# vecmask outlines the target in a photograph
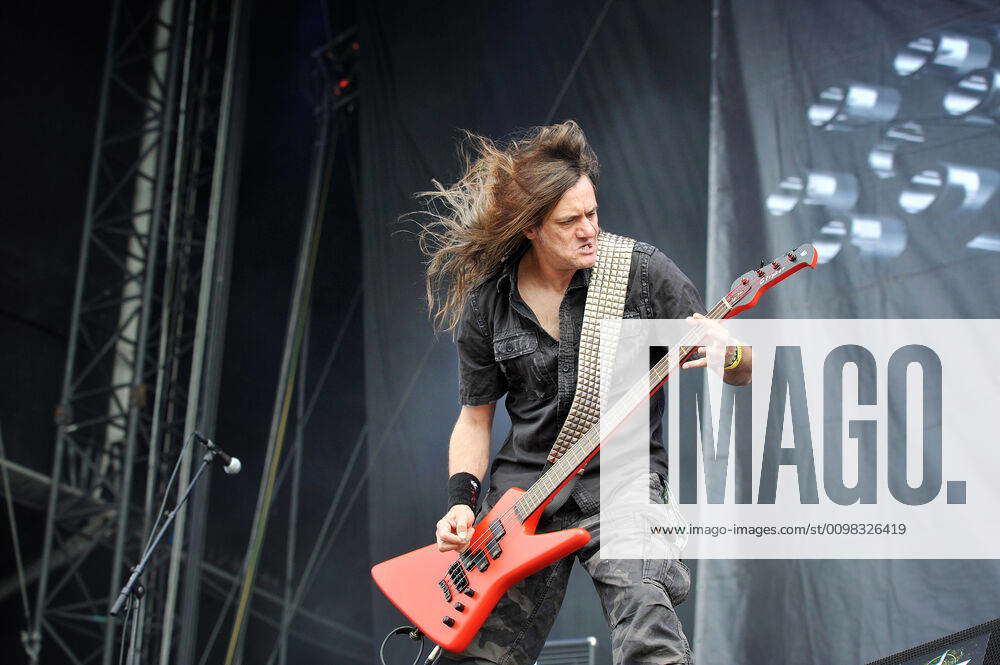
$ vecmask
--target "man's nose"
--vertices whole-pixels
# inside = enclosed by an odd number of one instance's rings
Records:
[[[582,239],[598,235],[598,230],[596,223],[586,218],[583,223],[577,229],[577,237]]]

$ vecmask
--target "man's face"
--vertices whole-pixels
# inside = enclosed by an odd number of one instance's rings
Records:
[[[593,185],[587,176],[581,176],[574,186],[566,191],[541,225],[525,232],[525,236],[531,240],[534,250],[539,261],[555,269],[573,269],[590,268],[595,264],[597,255],[597,236],[600,230],[598,222],[596,197]]]

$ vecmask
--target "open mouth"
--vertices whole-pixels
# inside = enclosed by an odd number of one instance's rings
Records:
[[[592,252],[596,248],[593,242],[584,244],[579,248],[581,252],[588,253]]]

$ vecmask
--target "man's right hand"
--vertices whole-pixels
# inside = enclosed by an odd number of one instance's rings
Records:
[[[439,550],[443,552],[453,550],[463,551],[468,547],[475,515],[469,505],[459,504],[452,507],[436,525],[436,539]]]

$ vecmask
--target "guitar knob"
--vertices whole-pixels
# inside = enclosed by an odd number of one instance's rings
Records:
[[[454,606],[455,609],[459,612],[463,612],[465,608],[464,604],[460,602],[456,602]]]
[[[446,626],[450,627],[454,626],[455,622],[454,618],[453,618],[449,616],[445,616],[442,620],[442,621]]]

